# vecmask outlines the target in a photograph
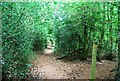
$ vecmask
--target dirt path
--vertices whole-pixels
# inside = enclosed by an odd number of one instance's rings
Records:
[[[63,63],[58,60],[55,61],[55,58],[51,55],[53,51],[52,48],[48,47],[50,48],[48,48],[45,50],[45,54],[43,55],[39,55],[38,57],[34,62],[35,66],[34,64],[34,69],[38,70],[37,71],[38,73],[39,71],[39,77],[40,75],[42,79],[61,79],[67,76],[65,74],[63,69],[62,71],[60,67],[64,65],[62,65]],[[35,73],[36,71],[32,72]]]
[[[33,75],[37,75],[37,77],[39,77],[43,79],[89,79],[90,77],[91,66],[91,62],[89,60],[85,61],[77,62],[64,62],[59,60],[55,60],[55,58],[52,54],[52,52],[53,52],[51,47],[49,47],[45,50],[45,54],[43,55],[41,55],[39,54],[33,63],[34,66],[33,67],[32,73]],[[106,78],[113,78],[114,74],[112,71],[112,69],[116,66],[114,65],[118,65],[115,62],[111,61],[104,60],[104,62],[102,64],[98,63],[96,65],[96,73],[95,77],[99,79]]]

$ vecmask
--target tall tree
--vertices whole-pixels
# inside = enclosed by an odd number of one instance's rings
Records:
[[[120,48],[120,0],[118,3],[118,48]],[[120,81],[120,50],[118,50],[118,72],[117,76]]]
[[[110,10],[110,22],[107,23],[111,24],[109,26],[109,31],[110,35],[109,33],[110,37],[109,40],[110,38],[110,53],[112,56],[112,49],[113,45],[111,44],[113,44],[113,40],[112,35],[113,35],[112,28],[112,21],[113,17],[112,19],[113,9],[113,5],[111,5]]]
[[[99,49],[98,47],[98,53],[97,60],[100,61],[100,55],[102,51],[103,39],[104,39],[105,27],[106,21],[105,23],[106,18],[105,7],[106,7],[106,3],[103,3],[102,6],[102,12],[104,13],[101,14],[102,22],[102,27],[100,29],[100,33],[99,46],[98,45]]]

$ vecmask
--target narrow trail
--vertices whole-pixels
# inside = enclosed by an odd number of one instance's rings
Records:
[[[59,60],[55,60],[55,57],[53,55],[53,50],[51,49],[53,49],[50,45],[45,51],[43,55],[39,54],[38,55],[36,59],[34,60],[32,70],[33,68],[32,73],[32,74],[43,79],[90,79],[91,63],[91,62],[87,60],[88,61],[70,62],[64,62]],[[105,61],[101,64],[97,63],[96,68],[96,73],[95,77],[99,79],[106,78],[113,78],[114,74],[112,71],[112,69],[116,66],[114,65],[118,65],[116,63],[112,61],[104,60]]]
[[[47,49],[45,49],[44,55],[38,55],[38,57],[34,62],[35,66],[33,67],[38,70],[36,71],[38,72],[40,77],[43,79],[61,79],[66,78],[66,76],[64,72],[65,71],[61,69],[61,66],[64,66],[63,63],[58,60],[55,60],[55,57],[52,56],[53,52],[52,48],[53,49],[51,46],[48,46]]]

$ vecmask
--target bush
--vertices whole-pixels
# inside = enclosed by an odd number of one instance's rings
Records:
[[[2,68],[3,72],[2,70],[3,79],[18,79],[27,78],[27,76],[30,72],[29,68],[31,64],[30,63],[32,60],[34,56],[33,55],[33,49],[38,47],[40,48],[36,51],[41,50],[43,50],[45,47],[46,43],[45,39],[44,32],[42,32],[41,28],[37,26],[37,30],[35,27],[39,22],[35,24],[33,24],[34,20],[33,20],[35,16],[31,15],[32,11],[32,8],[30,8],[31,4],[25,3],[2,3],[2,13],[3,11],[2,18],[2,52],[3,59],[2,57],[3,63]],[[36,45],[37,42],[37,46],[33,46]],[[29,4],[29,8],[28,6]],[[35,6],[34,4],[33,6]],[[38,16],[37,14],[36,16]]]
[[[41,28],[38,28],[34,31],[36,31],[34,36],[33,45],[33,50],[36,51],[42,51],[47,47],[47,43],[46,36],[41,30]]]

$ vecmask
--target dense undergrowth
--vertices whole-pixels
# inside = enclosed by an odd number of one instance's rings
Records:
[[[98,50],[98,57],[102,57],[104,56],[105,58],[110,57],[109,60],[114,58],[117,57],[117,48],[118,50],[117,41],[119,39],[115,38],[117,37],[118,24],[117,26],[118,19],[117,21],[117,9],[111,5],[106,3],[95,3],[97,4],[91,3],[93,4],[87,3],[83,3],[79,4],[75,3],[67,4],[66,2],[66,4],[63,8],[61,4],[61,6],[65,11],[64,10],[65,15],[63,16],[62,12],[57,12],[59,13],[59,17],[57,14],[54,20],[54,29],[55,43],[56,43],[55,47],[56,51],[60,52],[63,55],[71,55],[69,54],[77,55],[79,59],[87,59],[92,52],[92,47],[93,41],[97,40]],[[59,10],[60,11],[61,7]]]
[[[40,27],[41,22],[39,22],[39,15],[34,15],[38,13],[37,12],[37,11],[39,4],[25,3],[2,3],[2,41],[2,46],[3,52],[2,50],[3,62],[2,72],[3,78],[4,79],[10,78],[9,79],[27,78],[27,76],[29,73],[28,66],[29,68],[31,64],[30,63],[34,57],[34,52],[32,51],[39,51],[43,50],[46,46],[46,37],[44,32],[44,28]],[[33,13],[34,11],[34,14]]]

